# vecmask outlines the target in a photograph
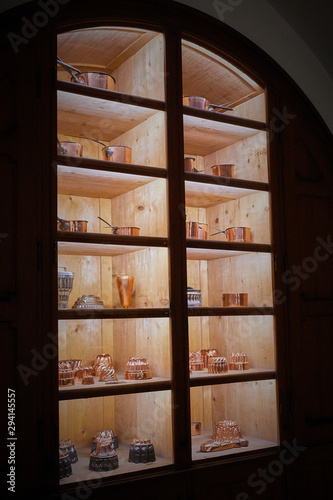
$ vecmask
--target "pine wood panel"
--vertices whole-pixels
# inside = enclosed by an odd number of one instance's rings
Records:
[[[233,109],[233,111],[225,111],[224,113],[228,115],[238,116],[244,118],[259,121],[265,122],[266,120],[265,92],[252,97],[244,102],[237,105],[230,105]]]
[[[186,204],[189,206],[206,208],[235,199],[257,193],[255,190],[241,188],[237,188],[225,185],[219,184],[219,177],[213,177],[216,183],[210,184],[198,183],[190,181],[185,181],[186,195]]]
[[[121,255],[113,257],[113,298],[114,300],[113,307],[121,307],[117,291],[115,277],[120,274],[125,272],[134,276],[134,288],[131,307],[168,307],[169,301],[168,254],[167,250],[162,248],[150,248],[131,253],[127,255]]]
[[[272,380],[261,381],[233,384],[221,386],[212,386],[212,396],[214,402],[212,412],[212,418],[214,423],[220,420],[235,420],[240,427],[242,434],[251,437],[259,438],[275,442],[278,440],[277,431],[276,383]]]
[[[99,200],[96,198],[81,197],[69,195],[60,195],[58,197],[58,216],[63,219],[68,220],[87,220],[87,231],[94,233],[99,232],[100,223],[98,218],[100,205]]]
[[[268,182],[267,147],[267,132],[257,132],[248,138],[244,138],[240,141],[226,147],[205,155],[205,173],[211,174],[211,166],[222,163],[231,163],[235,165],[234,172],[235,178],[264,182]]]
[[[154,39],[150,41],[139,50],[130,58],[125,61],[112,73],[116,79],[117,83],[117,89],[122,92],[155,99],[164,100],[164,44],[163,35],[157,35]]]
[[[231,201],[211,207],[207,209],[207,222],[209,226],[221,229],[225,229],[231,227],[250,227],[251,231],[251,242],[256,243],[263,243],[270,244],[270,207],[269,194],[265,192],[260,192]],[[222,233],[208,238],[220,241],[227,241],[225,234]],[[210,235],[217,231],[211,230]]]
[[[163,179],[158,179],[112,200],[112,223],[121,226],[135,226],[140,228],[140,235],[167,237],[166,187],[166,181]],[[103,231],[108,233],[108,230]]]
[[[271,255],[267,254],[251,253],[221,260],[208,261],[208,272],[209,306],[222,306],[222,293],[248,293],[248,305],[260,307],[265,306],[272,306],[272,287],[271,264]]]

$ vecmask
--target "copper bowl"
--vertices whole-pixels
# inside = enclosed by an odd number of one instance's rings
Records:
[[[57,226],[57,230],[60,231],[84,232],[87,232],[87,222],[89,221],[83,220],[66,220],[58,218]]]
[[[201,435],[201,422],[191,422],[191,436]]]
[[[248,306],[248,293],[223,293],[222,296],[222,306],[225,307],[231,307]]]
[[[132,151],[130,147],[118,145],[114,145],[116,146],[109,146],[102,148],[103,158],[105,161],[109,161],[129,164],[132,160]]]
[[[234,164],[219,164],[211,167],[212,171],[212,174],[216,176],[222,176],[232,178],[234,177]]]
[[[189,239],[202,239],[206,240],[207,239],[208,231],[207,233],[208,228],[208,224],[204,223],[188,221],[186,223],[186,238]]]
[[[78,143],[71,141],[60,141],[59,143],[58,141],[58,146],[57,153],[61,155],[71,156],[82,157],[83,155],[83,146],[79,143]]]
[[[81,72],[72,77],[71,80],[72,82],[77,83],[88,86],[108,90],[114,90],[114,88],[116,81],[114,77],[108,73],[100,72],[95,72]]]

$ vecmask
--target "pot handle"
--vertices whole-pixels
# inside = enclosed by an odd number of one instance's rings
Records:
[[[79,74],[81,73],[78,69],[69,65],[61,60],[60,57],[57,57],[57,63],[60,65],[74,78],[75,82],[81,84],[81,83],[73,71],[77,72]]]
[[[213,104],[209,104],[209,106],[208,110],[213,110],[217,108],[225,110],[233,111],[233,108],[228,107],[225,105],[219,105]],[[225,103],[228,104],[230,103]]]
[[[210,226],[211,229],[215,229],[217,232],[210,235],[211,236],[218,235],[216,234],[224,233],[226,235],[227,230],[221,230],[217,228]]]
[[[113,151],[111,151],[111,146],[107,146],[103,143],[102,142],[95,139],[90,138],[89,140],[91,140],[100,144],[103,145],[106,150],[105,152],[105,156],[108,158],[109,158],[113,155]]]
[[[61,154],[65,155],[67,153],[68,149],[66,147],[62,146],[58,138],[57,137],[58,149],[58,154]]]
[[[118,234],[119,232],[119,226],[114,226],[109,223],[100,217],[98,216],[99,219],[103,221],[103,222],[107,224],[107,226],[113,230],[113,234]]]

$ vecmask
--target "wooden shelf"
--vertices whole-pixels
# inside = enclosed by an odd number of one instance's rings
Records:
[[[95,319],[119,319],[142,318],[157,318],[168,317],[170,316],[170,312],[169,308],[146,308],[110,309],[104,308],[106,309],[93,310],[95,309],[86,310],[68,309],[64,310],[58,309],[58,320],[72,320]]]
[[[72,165],[72,157],[64,157],[69,159],[69,165],[65,165],[66,160],[62,160],[61,164],[58,163],[57,171],[58,173],[58,193],[79,196],[85,196],[111,199],[154,181],[157,178],[162,178],[166,176],[166,171],[162,169],[150,167],[132,166],[116,163],[99,160],[92,160],[85,158],[75,158],[74,165]],[[146,174],[151,168],[153,176]]]
[[[235,242],[194,239],[186,239],[187,247],[187,258],[192,260],[199,258],[205,260],[227,257],[233,255],[238,255],[250,252],[253,253],[271,253],[271,245],[267,244],[257,243]],[[236,252],[230,254],[230,252]]]
[[[184,114],[183,118],[184,126],[184,143],[185,151],[191,151],[193,155],[206,156],[255,135],[259,132],[266,129],[265,123],[239,118],[203,110],[199,110],[195,108],[190,108],[184,107]]]
[[[277,378],[274,370],[249,369],[244,371],[228,371],[227,373],[219,374],[211,374],[207,372],[198,371],[190,374],[190,386],[193,387],[213,385],[222,384],[229,384],[239,382],[245,382],[261,380],[271,380]]]
[[[86,233],[58,231],[58,251],[60,254],[77,255],[101,255],[111,256],[120,255],[152,247],[167,247],[167,239],[158,237],[133,236],[111,235],[95,233]]]
[[[274,311],[273,307],[247,307],[243,306],[241,307],[194,307],[188,308],[188,315],[191,316],[241,316],[256,315],[260,316],[267,315],[273,315]]]
[[[60,88],[66,88],[66,90],[58,90],[57,94],[58,100],[58,129],[62,134],[80,137],[85,130],[86,132],[84,136],[88,138],[90,137],[102,141],[106,140],[110,141],[114,139],[145,121],[156,113],[163,112],[164,106],[164,102],[156,101],[155,107],[147,107],[148,101],[139,99],[137,103],[133,104],[133,96],[125,96],[115,92],[84,87],[78,84],[64,83],[60,83]],[[92,135],[89,134],[90,130]]]
[[[146,392],[171,390],[171,381],[167,379],[159,377],[153,377],[152,379],[136,381],[134,380],[125,380],[124,377],[117,374],[118,379],[118,383],[112,384],[108,384],[104,382],[99,382],[98,377],[94,377],[95,381],[95,384],[86,386],[82,386],[82,384],[78,382],[73,386],[61,387],[59,389],[59,400],[69,400],[76,399],[118,395],[143,393]]]

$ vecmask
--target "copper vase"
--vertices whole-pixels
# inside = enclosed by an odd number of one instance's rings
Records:
[[[122,307],[127,308],[130,306],[132,297],[134,280],[134,276],[130,276],[125,273],[122,274],[116,277],[116,280],[118,291],[119,296]]]

